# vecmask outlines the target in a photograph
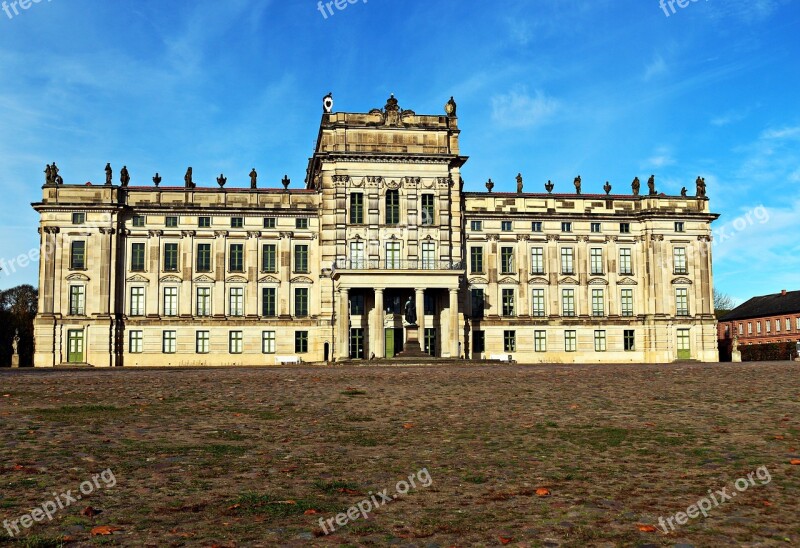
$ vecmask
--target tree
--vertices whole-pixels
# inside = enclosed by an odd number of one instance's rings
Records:
[[[735,308],[735,304],[733,298],[726,294],[714,289],[713,294],[715,313],[718,319]]]
[[[12,341],[18,329],[20,340],[19,348],[20,363],[24,365],[32,364],[34,348],[33,333],[33,321],[37,313],[38,301],[38,290],[30,285],[22,285],[0,292],[0,365],[10,364],[12,352]]]

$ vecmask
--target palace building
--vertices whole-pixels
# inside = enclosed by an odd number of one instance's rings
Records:
[[[308,165],[304,188],[262,188],[253,169],[250,188],[226,188],[222,174],[213,188],[196,186],[190,168],[182,186],[163,186],[157,173],[149,186],[132,185],[125,167],[116,185],[108,165],[105,184],[65,185],[56,165],[48,166],[42,200],[32,205],[40,215],[41,246],[39,312],[35,322],[35,365],[149,366],[252,365],[393,358],[403,348],[406,331],[402,307],[409,297],[416,303],[420,343],[432,358],[511,359],[521,363],[587,363],[717,361],[717,330],[712,297],[711,224],[718,216],[710,212],[703,179],[697,179],[697,196],[658,194],[653,177],[641,196],[637,178],[627,194],[583,193],[580,177],[568,191],[548,183],[541,193],[525,193],[520,175],[515,193],[496,193],[490,180],[486,192],[465,192],[461,170],[468,158],[460,152],[456,104],[451,98],[442,115],[422,115],[402,109],[392,96],[384,107],[364,113],[333,112],[332,96],[326,96],[315,150]]]

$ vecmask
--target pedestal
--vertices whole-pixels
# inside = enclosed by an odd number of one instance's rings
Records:
[[[14,368],[19,368],[20,364],[19,363],[19,356],[18,354],[14,354],[13,356],[12,354],[12,360],[11,367]]]
[[[419,339],[419,326],[413,325],[415,326],[406,326],[406,340],[403,349],[403,351],[397,354],[397,358],[430,358],[430,356],[422,351]]]
[[[741,363],[742,361],[741,352],[739,351],[736,351],[732,352],[732,362],[735,363]]]

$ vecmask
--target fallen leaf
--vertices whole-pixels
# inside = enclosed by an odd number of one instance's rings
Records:
[[[580,406],[577,404],[573,404],[569,406],[569,408],[575,410],[573,409],[578,409]]]
[[[319,513],[317,510],[313,509],[309,509],[304,512],[304,515],[314,515]]]
[[[784,440],[785,438],[785,436],[783,435],[775,435],[774,438],[776,440]]]
[[[790,462],[791,465],[800,465],[800,459],[792,459]]]
[[[764,506],[768,506],[766,507],[772,506],[772,504],[771,502],[767,500],[763,500],[762,502]]]
[[[414,424],[412,423],[404,423],[403,426],[404,429],[410,429],[414,427]]]
[[[643,424],[648,427],[655,427],[656,425],[655,423],[651,422],[647,422]]]
[[[513,538],[511,537],[505,537],[502,536],[498,537],[501,544],[506,545],[512,542]]]
[[[549,489],[545,488],[537,488],[535,494],[539,497],[547,497],[551,495],[551,491]]]
[[[644,532],[651,533],[657,531],[656,527],[651,525],[639,524],[637,527],[639,531]]]
[[[362,493],[356,490],[351,489],[347,488],[340,488],[336,490],[338,491],[338,492],[350,495],[361,495]]]
[[[94,516],[99,514],[101,512],[90,506],[86,506],[81,512],[82,515],[88,517],[94,517]]]
[[[121,529],[117,527],[109,526],[97,526],[91,529],[91,536],[103,536],[112,535],[116,531],[120,531]]]

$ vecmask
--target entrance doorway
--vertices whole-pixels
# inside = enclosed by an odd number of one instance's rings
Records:
[[[393,357],[403,350],[404,341],[403,328],[389,328],[385,330],[385,354],[387,359]]]
[[[678,359],[691,359],[690,329],[679,329],[677,332],[677,341]]]
[[[84,330],[68,330],[68,363],[84,363]]]
[[[326,362],[330,361],[330,345],[327,341],[324,344],[324,361]]]

